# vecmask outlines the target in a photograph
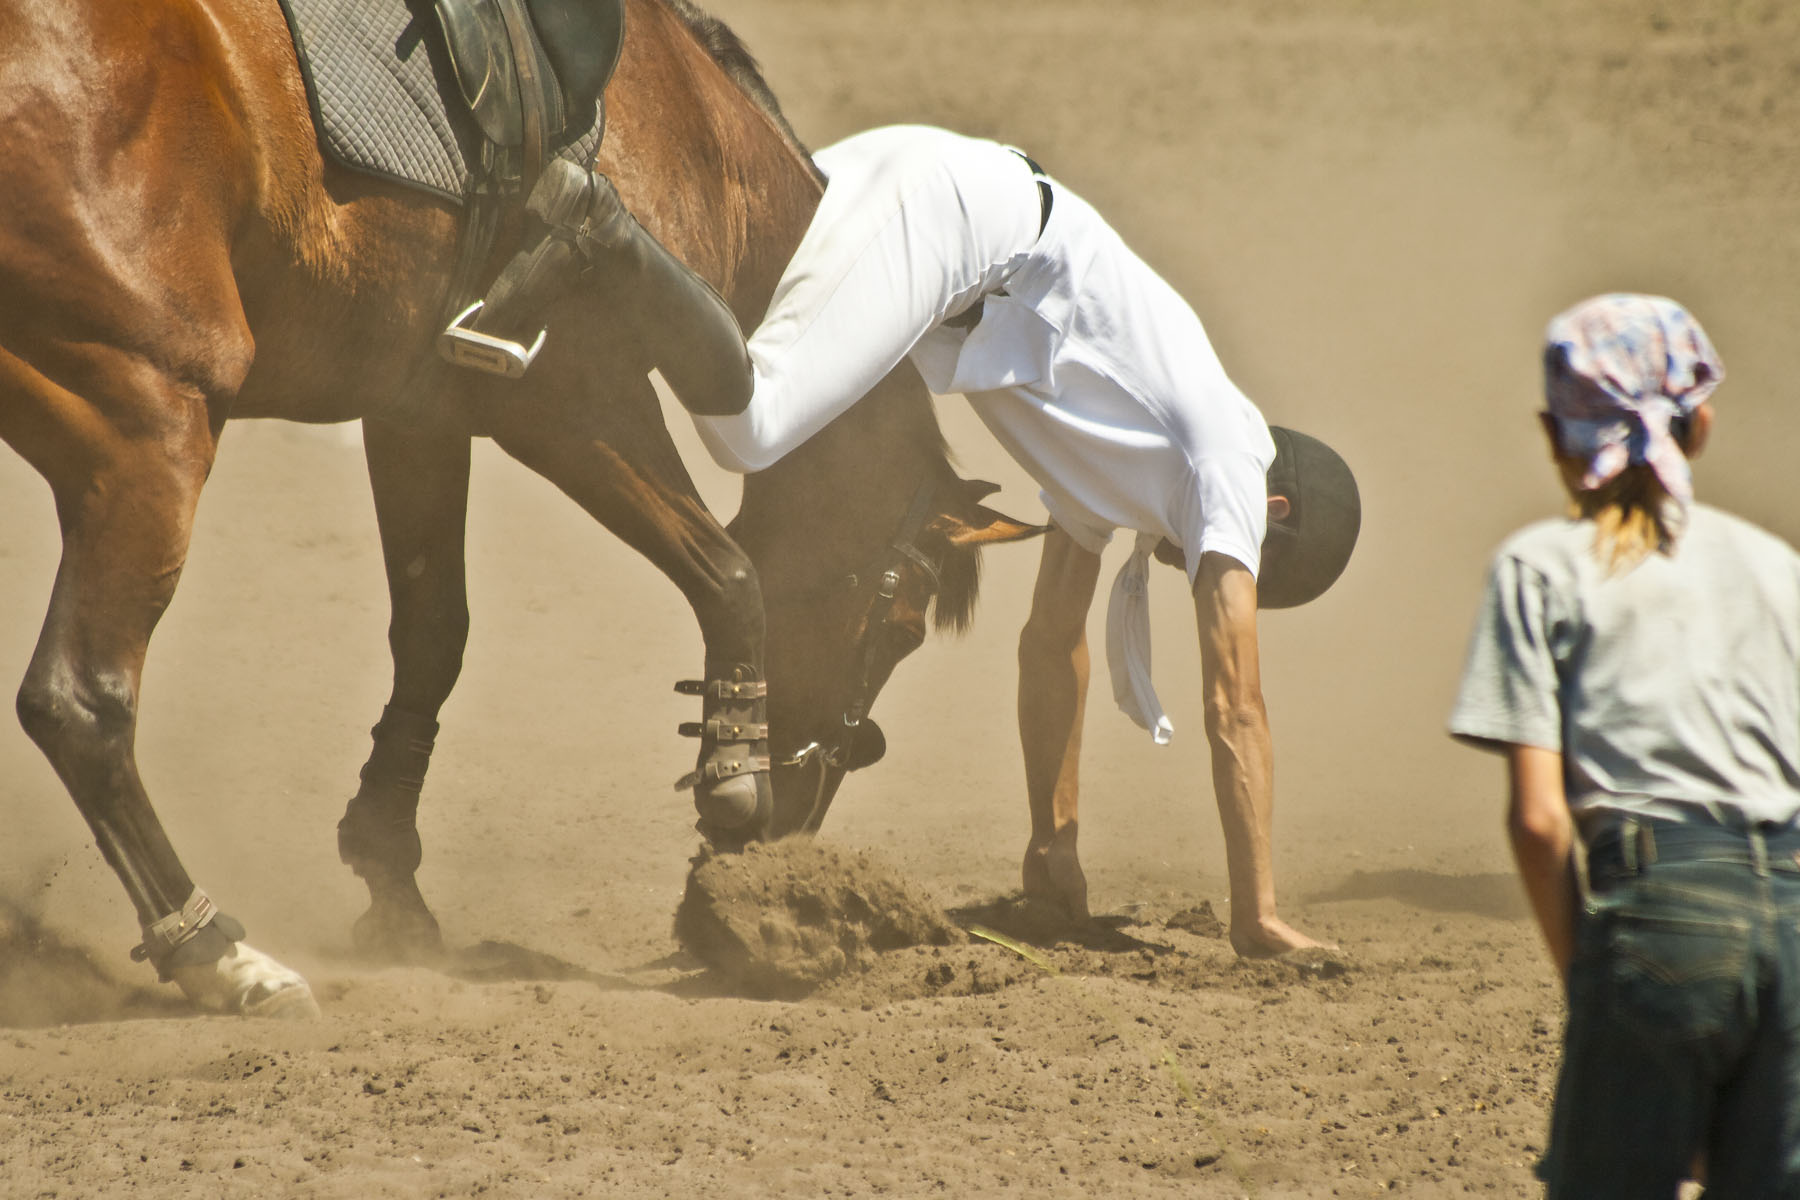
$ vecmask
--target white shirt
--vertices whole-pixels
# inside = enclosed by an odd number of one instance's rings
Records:
[[[1163,536],[1183,549],[1192,574],[1204,553],[1223,552],[1256,572],[1266,523],[1266,475],[1275,447],[1260,413],[1227,378],[1195,313],[1081,198],[1053,181],[1052,216],[1040,235],[1038,185],[1021,155],[996,143],[928,127],[896,126],[857,134],[815,155],[830,182],[748,348],[755,375],[754,398],[741,415],[694,418],[703,441],[722,466],[742,471],[763,469],[831,422],[908,355],[934,393],[967,393],[980,417],[1039,484],[1052,518],[1084,548],[1098,553],[1118,526],[1140,532],[1138,548],[1115,584],[1109,610],[1109,660],[1120,705],[1164,741],[1169,730],[1149,683],[1147,576],[1150,548]],[[979,300],[984,313],[973,331],[942,324]]]
[[[986,296],[980,323],[971,331],[940,324],[919,340],[910,357],[932,391],[968,393],[977,414],[1044,489],[1044,502],[1054,518],[1082,547],[1098,553],[1118,526],[1167,537],[1185,551],[1191,579],[1201,554],[1218,551],[1257,571],[1266,527],[1266,473],[1276,451],[1263,416],[1228,378],[1192,308],[1134,254],[1079,196],[1056,184],[1050,222],[1024,260],[1001,281],[1002,292]]]
[[[1173,289],[1138,258],[1079,196],[1056,184],[1050,221],[1026,257],[984,301],[981,319],[972,331],[941,324],[920,341],[909,356],[933,392],[963,392],[999,442],[1037,481],[1050,516],[1082,547],[1097,554],[1121,526],[1141,535],[1112,588],[1108,610],[1108,661],[1117,702],[1161,744],[1173,733],[1151,686],[1147,579],[1150,554],[1161,537],[1183,548],[1191,585],[1204,553],[1224,553],[1256,573],[1267,520],[1266,473],[1276,451],[1263,416],[1225,374],[1197,316]]]

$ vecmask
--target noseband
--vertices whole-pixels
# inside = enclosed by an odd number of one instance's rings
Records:
[[[909,561],[924,574],[927,599],[937,594],[941,585],[941,562],[921,550],[916,543],[929,517],[936,484],[929,476],[919,486],[906,513],[888,544],[865,569],[848,575],[847,584],[853,590],[862,589],[865,578],[874,580],[870,603],[864,614],[863,629],[855,651],[856,673],[835,739],[810,742],[788,758],[778,760],[776,765],[797,768],[820,764],[817,800],[822,796],[830,768],[846,771],[877,761],[881,754],[859,764],[854,757],[856,742],[873,699],[883,648],[893,640],[889,633],[895,628],[894,611],[903,569]]]

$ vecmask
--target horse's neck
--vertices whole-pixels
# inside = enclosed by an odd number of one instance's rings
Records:
[[[672,237],[688,239],[697,252],[723,229],[742,231],[723,257],[721,290],[748,327],[761,318],[823,195],[823,179],[810,159],[770,110],[744,90],[703,44],[694,26],[677,15],[665,0],[636,0],[631,19],[644,18],[644,27],[661,20],[679,50],[713,80],[703,85],[706,131],[716,142],[729,181],[721,209],[708,220],[670,228]],[[937,422],[923,383],[909,365],[903,364],[838,421],[767,472],[747,478],[741,515],[755,520],[830,519],[842,529],[897,522],[921,480],[946,469]]]
[[[803,522],[856,543],[860,551],[892,535],[922,481],[947,474],[949,470],[929,393],[910,365],[903,363],[841,417],[768,470],[746,477],[740,520],[755,527]]]
[[[642,116],[655,124],[639,138],[659,143],[660,187],[672,187],[687,198],[684,217],[655,232],[692,266],[709,275],[748,328],[761,318],[785,267],[798,246],[823,195],[823,178],[780,115],[753,92],[768,93],[741,43],[721,26],[704,35],[703,29],[717,24],[679,0],[634,0],[629,19],[643,32],[641,45],[661,40],[682,70],[640,72],[646,91],[661,93],[662,104],[651,104]],[[707,44],[709,40],[728,44],[721,55]],[[628,58],[622,69],[628,74],[634,65]],[[670,88],[686,93],[677,99]]]

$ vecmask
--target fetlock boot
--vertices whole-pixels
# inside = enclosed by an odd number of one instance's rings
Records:
[[[735,851],[765,836],[773,813],[767,721],[767,686],[759,671],[746,663],[708,671],[709,679],[677,682],[676,692],[703,697],[701,721],[682,723],[679,733],[702,740],[696,769],[676,783],[676,790],[691,790],[700,819],[698,828],[716,848]]]
[[[615,316],[632,322],[651,359],[684,407],[697,415],[728,416],[742,412],[749,404],[754,378],[743,334],[732,311],[715,289],[666,249],[639,224],[606,177],[561,159],[547,167],[526,204],[530,220],[547,230],[541,242],[514,258],[490,290],[479,328],[530,328],[567,289],[582,284],[603,288],[610,299],[616,297]]]

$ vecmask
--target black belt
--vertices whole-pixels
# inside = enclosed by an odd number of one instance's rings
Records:
[[[1039,236],[1041,237],[1048,223],[1053,207],[1053,193],[1047,174],[1037,162],[1022,151],[1014,149],[1013,152],[1021,158],[1031,170],[1039,192],[1040,208]]]
[[[1047,176],[1039,164],[1023,152],[1016,149],[1011,149],[1030,169],[1038,189],[1040,208],[1039,238],[1043,234],[1051,214],[1053,203],[1053,192]],[[983,299],[979,298],[963,312],[942,321],[945,326],[966,330],[972,329],[979,323],[984,311]]]

